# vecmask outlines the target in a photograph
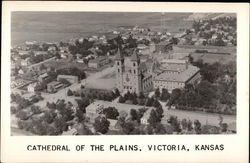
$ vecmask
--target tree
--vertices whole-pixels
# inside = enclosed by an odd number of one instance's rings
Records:
[[[107,107],[109,108],[104,108],[103,111],[103,113],[106,117],[107,118],[116,120],[119,115],[119,114],[118,110],[114,107]]]
[[[201,132],[203,134],[219,134],[220,132],[219,127],[208,125],[204,125],[203,127],[202,125]]]
[[[120,96],[119,99],[119,103],[125,103],[126,100],[125,99],[123,96]]]
[[[19,110],[21,111],[17,112],[16,117],[19,118],[21,119],[19,120],[25,120],[29,119],[29,116],[27,112],[23,110]]]
[[[221,127],[221,131],[223,132],[227,132],[228,124],[226,123],[222,123],[220,127]]]
[[[171,105],[179,98],[181,94],[181,90],[177,88],[175,89],[173,89],[170,97],[169,104]]]
[[[181,123],[183,131],[184,129],[185,131],[188,127],[188,123],[186,119],[184,119],[186,118],[182,119]]]
[[[68,125],[67,125],[65,120],[61,117],[56,117],[54,120],[54,125],[57,130],[57,133],[60,134],[64,131],[66,131],[68,129]]]
[[[158,87],[155,91],[155,96],[156,98],[160,97],[160,91]]]
[[[57,114],[52,111],[54,110],[50,111],[45,111],[43,118],[43,120],[49,124],[51,124],[53,122],[56,115]]]
[[[122,130],[125,134],[129,134],[132,133],[135,128],[134,124],[131,122],[125,122],[122,126]]]
[[[157,118],[159,118],[156,111],[153,109],[152,109],[150,113],[150,116],[148,120],[149,124],[154,128],[159,121],[159,119]]]
[[[77,128],[77,135],[93,135],[92,131],[83,123],[81,123]]]
[[[40,114],[42,112],[40,107],[38,106],[32,105],[31,108],[31,112],[32,110],[33,114]]]
[[[56,59],[61,59],[61,56],[57,51],[55,55]]]
[[[120,96],[120,93],[118,89],[116,87],[115,92],[115,96],[118,97]]]
[[[148,98],[147,103],[146,101],[146,106],[152,106],[154,101],[154,99],[152,98]]]
[[[130,112],[131,118],[133,121],[138,119],[138,115],[136,110],[135,109],[131,109]]]
[[[194,123],[194,129],[197,134],[200,134],[201,132],[201,122],[200,124],[199,120],[195,120]]]
[[[188,131],[192,131],[193,129],[192,125],[192,121],[190,120],[188,120],[187,125],[187,127]]]
[[[47,67],[43,64],[41,64],[39,68],[40,70],[41,71],[47,69]]]
[[[140,92],[139,95],[139,99],[144,99],[145,97],[146,96],[142,93],[144,92]]]
[[[138,103],[137,98],[133,98],[132,103],[135,105],[139,104]]]
[[[155,134],[166,134],[167,133],[166,128],[162,125],[164,124],[158,123],[157,123],[154,129]]]
[[[163,88],[162,91],[160,98],[160,100],[165,101],[167,101],[170,97],[170,95],[167,89]]]
[[[169,122],[173,128],[173,131],[177,132],[181,132],[180,124],[176,116],[174,117],[175,116],[171,116],[169,120]]]
[[[93,125],[96,132],[100,132],[100,133],[104,134],[108,132],[110,123],[106,118],[107,117],[99,116],[96,118],[95,117],[95,121]]]
[[[194,59],[190,53],[188,56],[188,59],[189,63],[193,64]]]

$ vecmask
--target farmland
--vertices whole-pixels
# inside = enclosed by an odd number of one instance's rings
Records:
[[[11,31],[11,35],[12,45],[15,45],[34,40],[39,41],[57,41],[88,36],[90,35],[103,34],[110,32],[115,29],[119,26],[132,26],[132,27],[136,25],[148,27],[154,30],[158,30],[160,26],[161,13],[111,13],[107,12],[103,13],[97,13],[83,12],[79,13],[75,12],[60,13],[42,12],[13,12],[12,15]],[[165,26],[169,32],[178,32],[178,28],[185,26],[188,28],[192,23],[192,21],[182,21],[186,18],[192,13],[165,13],[166,21],[165,19],[166,25]],[[98,25],[102,23],[102,26]]]

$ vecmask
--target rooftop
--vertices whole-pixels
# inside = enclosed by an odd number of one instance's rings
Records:
[[[99,56],[101,57],[98,57],[94,59],[89,61],[89,63],[98,63],[102,61],[107,59],[107,57],[103,56]]]
[[[156,79],[154,80],[172,81],[179,82],[185,82],[189,79],[195,74],[199,71],[199,68],[195,67],[196,66],[189,65],[187,69],[182,72],[178,73],[166,73],[164,72],[154,78]]]
[[[63,78],[72,78],[73,79],[78,78],[78,76],[68,75],[59,75],[56,77]]]

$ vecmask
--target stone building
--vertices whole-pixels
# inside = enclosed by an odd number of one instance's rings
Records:
[[[159,62],[156,59],[152,58],[147,59],[145,62],[141,62],[137,52],[135,50],[130,58],[124,58],[119,48],[115,59],[116,79],[116,86],[120,92],[124,92],[128,91],[130,92],[134,92],[138,94],[141,92],[146,93],[144,92],[149,92],[153,90],[159,88],[161,91],[163,87],[170,92],[176,88],[183,88],[187,84],[196,84],[199,80],[201,78],[199,68],[192,65],[186,60],[174,59],[166,59]]]
[[[151,90],[152,90],[153,86],[152,79],[152,73],[149,73],[146,62],[141,62],[137,52],[136,49],[130,58],[125,59],[120,50],[121,49],[118,49],[115,60],[116,76],[116,86],[119,90],[121,92],[127,91],[134,92],[138,94],[141,92],[145,92]]]

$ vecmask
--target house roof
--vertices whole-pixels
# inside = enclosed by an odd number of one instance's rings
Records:
[[[164,72],[159,75],[155,77],[155,80],[167,81],[182,82],[186,82],[188,80],[195,74],[199,71],[199,68],[195,67],[196,66],[189,65],[187,69],[182,72],[178,73],[164,73]]]
[[[102,61],[107,59],[107,57],[103,56],[99,56],[101,57],[98,57],[94,59],[89,61],[89,63],[100,63]]]
[[[68,75],[58,75],[57,78],[69,78],[73,79],[78,78],[78,76]]]

